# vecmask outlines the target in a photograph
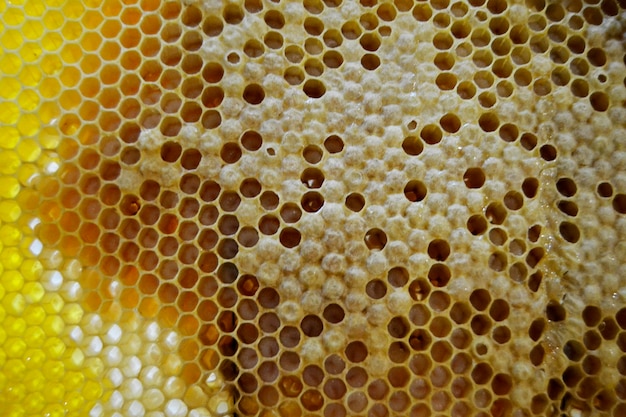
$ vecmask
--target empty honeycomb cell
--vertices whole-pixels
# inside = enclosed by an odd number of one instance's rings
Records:
[[[321,41],[315,38],[308,38],[305,42],[304,47],[306,52],[307,52],[312,55],[319,55],[323,50],[323,46]]]
[[[553,161],[556,159],[557,155],[557,151],[555,147],[551,145],[544,145],[539,148],[539,153],[544,160],[549,161]]]
[[[532,242],[537,242],[540,236],[541,230],[540,226],[536,225],[530,228],[528,232],[528,239]],[[535,264],[540,260],[543,255],[543,250],[536,250],[542,248],[536,248],[532,250],[531,251],[531,255],[533,252],[538,254],[538,259],[536,259]]]
[[[567,241],[571,243],[575,243],[579,241],[580,237],[580,232],[577,226],[570,222],[562,222],[559,226],[559,231],[562,237]]]
[[[374,33],[365,33],[360,37],[359,41],[364,50],[373,52],[378,50],[381,45],[381,41],[379,37]]]
[[[250,84],[244,88],[243,95],[244,100],[251,104],[258,104],[262,102],[265,97],[265,92],[261,86],[257,84]]]
[[[461,126],[461,122],[459,118],[456,114],[452,113],[446,113],[439,121],[440,125],[446,132],[451,133],[457,133]]]
[[[367,70],[373,71],[374,70],[378,68],[381,64],[380,58],[375,54],[367,53],[366,52],[361,59],[361,65]]]
[[[594,110],[601,112],[603,112],[607,110],[609,106],[609,98],[607,94],[603,92],[595,92],[590,95],[590,103]]]
[[[373,13],[369,12],[360,16],[359,21],[360,24],[364,30],[368,31],[372,31],[376,29],[379,25],[379,20],[377,16]]]
[[[486,108],[492,108],[496,102],[496,96],[490,92],[486,91],[479,94],[478,99],[480,105]],[[481,127],[483,130],[488,129],[497,129],[497,125],[493,122],[496,120],[492,120],[490,126],[490,122],[488,118],[484,118],[481,123]]]
[[[570,55],[568,50],[566,48],[558,46],[554,46],[551,50],[550,53],[550,57],[553,62],[557,64],[562,64],[566,63],[569,59]]]
[[[323,40],[325,45],[330,48],[335,48],[341,46],[343,42],[343,38],[341,32],[335,29],[330,29],[325,31],[323,35]]]
[[[284,53],[285,57],[287,58],[289,62],[296,64],[300,62],[303,58],[304,54],[304,51],[299,46],[295,45],[290,45],[285,48]]]
[[[516,211],[522,208],[523,204],[523,196],[519,192],[515,191],[509,191],[504,197],[504,205],[510,210]]]
[[[268,235],[272,235],[277,232],[279,227],[280,227],[280,223],[279,219],[274,216],[270,215],[265,215],[260,219],[259,224],[259,231],[264,234]]]
[[[265,191],[267,192],[263,192],[260,196],[260,202],[262,206],[265,210],[273,210],[278,207],[279,203],[279,198],[277,194],[271,191]]]
[[[442,287],[446,285],[450,279],[451,273],[448,267],[444,264],[439,263],[432,266],[431,267],[428,273],[428,278],[432,285],[436,287]]]
[[[507,260],[506,256],[503,252],[497,251],[492,254],[489,258],[488,265],[492,270],[500,272],[504,270],[507,266]]]
[[[299,245],[301,238],[301,233],[297,229],[290,227],[283,229],[280,233],[280,241],[284,246],[288,248],[292,248]]]
[[[587,75],[590,69],[588,61],[585,59],[579,58],[575,58],[573,59],[572,59],[569,66],[572,73],[576,75],[583,76]]]
[[[509,246],[509,251],[512,255],[519,256],[523,255],[526,251],[526,245],[523,240],[519,239],[514,239],[510,241]]]
[[[433,44],[437,49],[442,50],[446,50],[451,48],[454,42],[453,38],[450,34],[443,32],[442,33],[438,33],[433,39]]]
[[[606,56],[604,51],[600,48],[591,48],[587,53],[588,62],[595,66],[600,67],[606,64]]]
[[[409,293],[415,301],[422,301],[428,294],[430,290],[430,286],[426,282],[425,280],[416,280],[411,283],[409,289]]]
[[[242,155],[241,149],[237,143],[230,142],[232,143],[227,143],[222,146],[220,153],[221,158],[225,163],[232,164],[236,163],[240,159]]]
[[[529,252],[526,258],[526,263],[532,268],[534,268],[544,256],[545,252],[543,248],[538,247],[531,250]]]
[[[371,250],[382,250],[386,246],[387,242],[387,237],[386,233],[382,230],[377,228],[374,228],[367,231],[364,238],[365,243],[367,247]]]
[[[423,145],[419,138],[412,136],[407,136],[403,141],[402,146],[403,150],[409,155],[415,156],[420,154],[423,150]]]
[[[544,96],[550,93],[551,91],[551,86],[549,82],[545,79],[539,79],[534,82],[533,87],[533,91],[539,96]]]
[[[199,219],[201,224],[208,226],[214,224],[218,217],[218,212],[215,206],[210,205],[203,207],[199,214]],[[209,233],[209,231],[203,231],[203,233]]]
[[[476,85],[478,87],[482,89],[486,89],[491,87],[494,83],[494,79],[493,75],[491,71],[479,71],[473,76],[473,81]],[[526,85],[531,82],[529,80]]]
[[[393,267],[388,273],[388,280],[391,285],[395,287],[402,287],[408,283],[409,277],[408,271],[402,267]]]
[[[468,100],[474,97],[476,93],[476,88],[473,83],[466,81],[461,81],[457,86],[457,93],[462,99],[467,100]]]
[[[440,128],[434,124],[430,124],[425,126],[421,129],[420,135],[421,139],[428,144],[438,144],[441,140],[443,135]]]
[[[614,210],[621,214],[626,214],[626,194],[619,193],[614,196],[612,204]],[[605,194],[609,194],[608,192]]]
[[[462,39],[468,37],[471,32],[471,27],[468,22],[459,20],[459,21],[454,22],[451,27],[451,31],[454,37],[458,39]]]
[[[483,215],[473,215],[468,219],[467,224],[467,228],[472,235],[479,235],[484,233],[487,229],[487,222]]]
[[[409,201],[413,202],[417,202],[421,201],[426,197],[427,191],[426,187],[421,181],[413,180],[408,182],[404,189],[405,196]]]
[[[283,37],[279,32],[271,31],[266,34],[264,38],[264,42],[267,47],[271,49],[280,49],[283,45],[284,41]]]
[[[310,79],[305,82],[303,86],[303,90],[306,95],[311,98],[319,98],[323,96],[326,92],[326,88],[324,84],[320,81],[315,79]]]
[[[344,60],[343,56],[338,52],[336,51],[328,51],[324,54],[323,59],[323,61],[325,65],[329,68],[339,68],[343,64]]]
[[[499,37],[494,39],[491,43],[491,50],[498,56],[506,56],[510,53],[512,46],[510,40],[505,37]],[[494,65],[493,71],[497,73],[497,70]],[[506,61],[501,61],[504,62]]]
[[[499,225],[503,224],[503,223],[507,216],[507,210],[500,202],[495,202],[488,205],[485,210],[485,216],[491,224]]]
[[[305,60],[304,66],[305,72],[309,75],[314,76],[318,76],[322,75],[324,66],[321,62],[316,59],[310,59],[306,61]]]
[[[304,80],[305,76],[303,72],[300,67],[295,66],[286,69],[284,75],[285,80],[291,85],[297,85],[301,84]]]
[[[520,68],[515,71],[514,75],[514,79],[517,85],[523,87],[527,86],[531,83],[532,79],[532,75],[531,74],[527,69],[524,68]]]
[[[219,87],[208,87],[203,90],[202,95],[202,103],[208,108],[213,108],[219,106],[224,98],[224,94],[223,90]]]
[[[352,193],[347,196],[345,201],[346,207],[352,211],[357,212],[361,211],[365,205],[365,201],[364,197],[360,194],[356,193]]]
[[[585,323],[589,327],[595,327],[600,321],[602,312],[598,307],[590,305],[586,307],[582,312],[582,317]]]
[[[445,261],[450,254],[450,248],[448,242],[444,240],[440,239],[435,239],[429,243],[428,248],[428,255],[433,259],[439,261]]]
[[[463,175],[463,181],[468,188],[479,188],[483,186],[485,182],[485,175],[484,171],[480,168],[468,168]]]
[[[443,73],[439,75],[438,74],[436,81],[437,86],[442,90],[451,90],[455,88],[457,81],[456,77],[452,74],[447,73]]]
[[[431,321],[430,326],[430,330],[433,335],[437,337],[444,337],[448,335],[451,329],[451,325],[449,319],[442,317],[436,317]],[[439,359],[435,358],[436,361],[441,362],[447,360],[451,354],[451,349],[446,342],[442,342],[440,341],[438,345],[436,343],[433,347],[433,351],[438,350],[436,356],[433,352],[433,357],[438,357]]]
[[[322,34],[324,30],[324,26],[323,22],[319,19],[315,17],[307,17],[304,21],[304,28],[306,32],[310,35],[314,36],[318,36]],[[283,23],[284,25],[284,18]]]
[[[560,211],[569,216],[573,217],[577,216],[578,212],[578,206],[574,203],[570,201],[568,201],[562,200],[557,203],[557,206]]]
[[[518,138],[519,134],[519,130],[517,126],[513,124],[509,123],[505,123],[500,126],[499,131],[499,135],[504,141],[509,142],[514,142]]]
[[[388,323],[387,330],[390,336],[397,338],[404,338],[408,333],[409,329],[409,325],[407,321],[402,317],[395,317]]]
[[[362,32],[360,25],[354,21],[348,21],[343,24],[341,28],[341,32],[344,38],[351,40],[358,39]]]
[[[240,192],[242,196],[249,198],[253,198],[260,194],[262,187],[258,180],[254,178],[246,178],[241,182],[240,187]]]
[[[431,308],[435,311],[439,312],[444,311],[449,307],[450,303],[450,297],[443,291],[438,290],[432,292],[429,296],[428,303]]]
[[[311,191],[304,194],[301,201],[301,205],[304,211],[311,213],[314,213],[320,210],[324,204],[324,200],[323,195],[315,191]]]
[[[588,84],[585,80],[579,79],[573,80],[570,87],[573,94],[577,97],[587,97],[589,93],[589,88]]]
[[[258,132],[250,130],[243,133],[240,139],[241,144],[246,150],[251,151],[255,151],[261,148],[263,141],[261,136]]]
[[[455,62],[455,59],[453,55],[447,52],[440,52],[435,56],[434,63],[440,70],[445,71],[450,70],[453,66]]]
[[[608,198],[612,196],[613,194],[613,189],[611,184],[607,182],[603,182],[597,185],[596,191],[599,196],[604,198]]]

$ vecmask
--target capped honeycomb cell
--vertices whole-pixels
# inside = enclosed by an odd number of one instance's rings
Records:
[[[626,4],[620,0],[360,0],[246,1],[149,0],[0,2],[0,416],[270,416],[333,417],[358,416],[625,416],[626,403],[626,58],[623,39]]]

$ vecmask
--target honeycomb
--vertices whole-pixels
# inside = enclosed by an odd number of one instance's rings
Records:
[[[244,0],[0,0],[0,416],[178,417],[223,416],[339,417],[430,416],[626,416],[626,2],[619,0],[392,0]]]

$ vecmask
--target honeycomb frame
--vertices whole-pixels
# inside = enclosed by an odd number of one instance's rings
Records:
[[[264,416],[298,417],[393,416],[625,416],[626,403],[626,2],[619,0],[244,0],[0,0],[0,416],[124,416],[135,417]]]

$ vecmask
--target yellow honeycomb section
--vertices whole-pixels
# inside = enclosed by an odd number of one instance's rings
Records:
[[[626,416],[626,2],[619,0],[227,0],[0,0],[0,416],[178,417],[223,416],[303,417]]]

